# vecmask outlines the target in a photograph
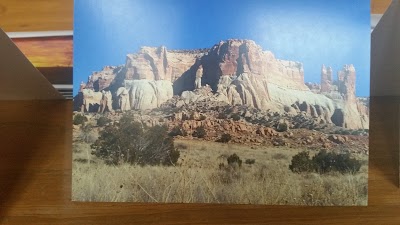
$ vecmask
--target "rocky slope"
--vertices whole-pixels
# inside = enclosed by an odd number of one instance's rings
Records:
[[[92,74],[89,78],[87,84],[83,84],[81,92],[74,100],[76,110],[96,111],[96,106],[110,111],[136,109],[145,110],[159,107],[175,95],[181,96],[184,105],[203,98],[196,90],[208,86],[212,91],[208,101],[218,101],[233,105],[242,105],[262,110],[270,110],[281,113],[286,112],[295,115],[303,112],[320,121],[320,123],[333,124],[342,127],[355,129],[362,128],[368,128],[369,122],[368,105],[356,98],[355,89],[356,71],[352,65],[346,65],[339,71],[337,80],[333,80],[333,72],[331,68],[323,66],[321,72],[321,84],[304,84],[304,71],[302,63],[276,59],[272,52],[265,51],[253,41],[232,39],[226,41],[222,41],[208,49],[188,51],[169,51],[164,47],[155,48],[143,47],[137,54],[128,54],[125,65],[117,67],[105,67],[103,71]],[[103,104],[112,101],[112,109]]]
[[[186,97],[175,96],[157,108],[149,110],[109,113],[103,115],[95,114],[87,115],[90,124],[96,124],[96,120],[101,117],[106,117],[117,124],[122,115],[131,117],[134,121],[139,122],[149,127],[157,125],[166,125],[169,129],[171,136],[180,139],[197,139],[209,141],[219,141],[223,135],[229,135],[231,143],[236,143],[253,146],[281,146],[293,148],[324,149],[362,153],[368,154],[368,130],[361,129],[353,130],[338,127],[333,124],[321,123],[321,118],[314,117],[305,111],[293,112],[274,112],[270,110],[262,110],[252,107],[241,105],[233,106],[225,102],[217,101],[210,87],[203,87],[194,91],[189,102]],[[204,137],[198,138],[196,133],[199,128],[204,129]],[[79,132],[79,126],[75,130]]]

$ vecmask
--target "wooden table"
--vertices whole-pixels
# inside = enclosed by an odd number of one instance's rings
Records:
[[[369,207],[302,207],[231,205],[181,204],[87,203],[71,202],[71,179],[72,101],[28,101],[0,102],[0,224],[150,224],[261,224],[265,223],[278,224],[400,224],[400,189],[397,188],[398,180],[398,116],[399,111],[396,98],[374,97],[371,101],[369,194]],[[1,0],[0,5],[0,26],[6,27],[6,31],[52,29],[71,29],[72,13],[72,0]],[[372,1],[373,6],[382,9],[387,1]],[[46,21],[52,21],[47,25],[42,24]],[[54,10],[50,11],[49,1]],[[21,18],[13,21],[10,17]],[[40,18],[32,19],[39,14]]]

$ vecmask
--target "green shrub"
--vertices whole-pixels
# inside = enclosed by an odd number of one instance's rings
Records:
[[[293,157],[289,166],[289,169],[293,172],[297,173],[306,172],[312,172],[314,169],[312,161],[310,158],[309,153],[305,151],[303,151],[294,156]]]
[[[279,132],[284,132],[289,130],[289,127],[287,123],[285,122],[280,122],[277,126],[276,130]],[[312,128],[314,127],[309,127],[310,130],[314,129]]]
[[[315,171],[322,174],[334,171],[342,173],[352,173],[357,172],[360,170],[361,166],[361,162],[355,159],[351,158],[349,154],[337,154],[333,152],[326,152],[326,150],[321,150],[319,153],[314,156],[312,160],[314,163],[315,167]]]
[[[227,114],[223,113],[219,113],[217,118],[220,119],[227,119]]]
[[[231,135],[229,134],[223,134],[219,140],[218,138],[218,142],[227,143],[232,139]]]
[[[80,126],[81,133],[80,131],[79,137],[81,140],[82,141],[88,143],[93,143],[96,139],[96,138],[92,132],[92,127],[88,124],[82,124],[81,128]]]
[[[184,136],[183,133],[183,132],[179,126],[175,126],[169,133],[168,135],[172,137],[179,136]]]
[[[167,127],[163,126],[156,126],[149,128],[144,126],[140,123],[131,121],[133,120],[127,116],[123,116],[120,121],[120,123],[106,126],[103,131],[100,132],[100,136],[90,147],[95,150],[91,153],[104,160],[107,164],[111,164],[115,165],[123,163],[137,164],[142,165],[175,165],[179,157],[179,151],[175,149],[173,139],[168,136]]]
[[[242,117],[238,114],[234,114],[230,117],[235,121],[239,121],[241,118]]]
[[[230,155],[227,159],[228,165],[232,166],[237,165],[240,167],[241,167],[242,163],[242,161],[238,155],[237,154],[234,154]]]
[[[86,116],[80,114],[76,114],[73,119],[73,124],[76,125],[84,125],[88,120]]]
[[[111,122],[113,120],[106,118],[108,117],[100,117],[97,121],[97,126],[103,127],[104,126]]]
[[[351,131],[347,130],[343,130],[341,134],[344,135],[351,135]]]
[[[255,163],[255,159],[246,159],[245,162],[245,164],[251,165]]]
[[[206,136],[206,131],[204,127],[205,126],[201,126],[197,128],[196,128],[195,132],[193,134],[194,137],[203,138]]]
[[[205,120],[206,118],[206,116],[204,115],[200,115],[200,120]]]
[[[351,131],[351,135],[355,135],[359,136],[366,135],[369,133],[367,132],[363,129],[359,129],[357,130],[353,130]]]
[[[320,150],[311,160],[308,152],[301,152],[293,157],[289,169],[293,172],[299,173],[302,172],[316,172],[322,174],[331,172],[348,173],[354,173],[359,171],[361,167],[361,162],[356,159],[350,157],[350,153],[342,154],[337,154],[333,152],[328,152],[325,150]]]

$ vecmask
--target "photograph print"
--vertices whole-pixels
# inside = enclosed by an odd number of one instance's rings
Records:
[[[109,202],[244,204],[320,206],[367,206],[368,192],[370,46],[370,2],[363,0],[279,0],[252,0],[248,1],[226,0],[181,1],[177,0],[76,0],[74,14],[74,76],[72,174],[72,201]]]

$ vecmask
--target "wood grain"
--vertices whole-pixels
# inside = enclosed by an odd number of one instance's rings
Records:
[[[397,171],[398,167],[398,106],[393,102],[399,102],[399,99],[378,97],[371,100],[369,195],[369,207],[301,207],[237,205],[175,204],[95,203],[81,203],[71,202],[71,179],[72,103],[68,101],[26,101],[0,102],[0,143],[2,143],[0,153],[0,224],[203,224],[261,224],[265,223],[276,224],[400,224],[400,191],[397,187],[398,179]]]
[[[73,0],[0,0],[0,27],[7,32],[30,31],[64,30],[72,30],[73,26]]]
[[[392,1],[390,0],[371,0],[371,13],[374,14],[383,14],[386,10]]]
[[[30,61],[34,66],[39,67],[72,67],[73,51],[73,40],[72,36],[65,36],[61,37],[51,37],[29,38],[16,38],[12,39],[17,46],[24,54]]]

